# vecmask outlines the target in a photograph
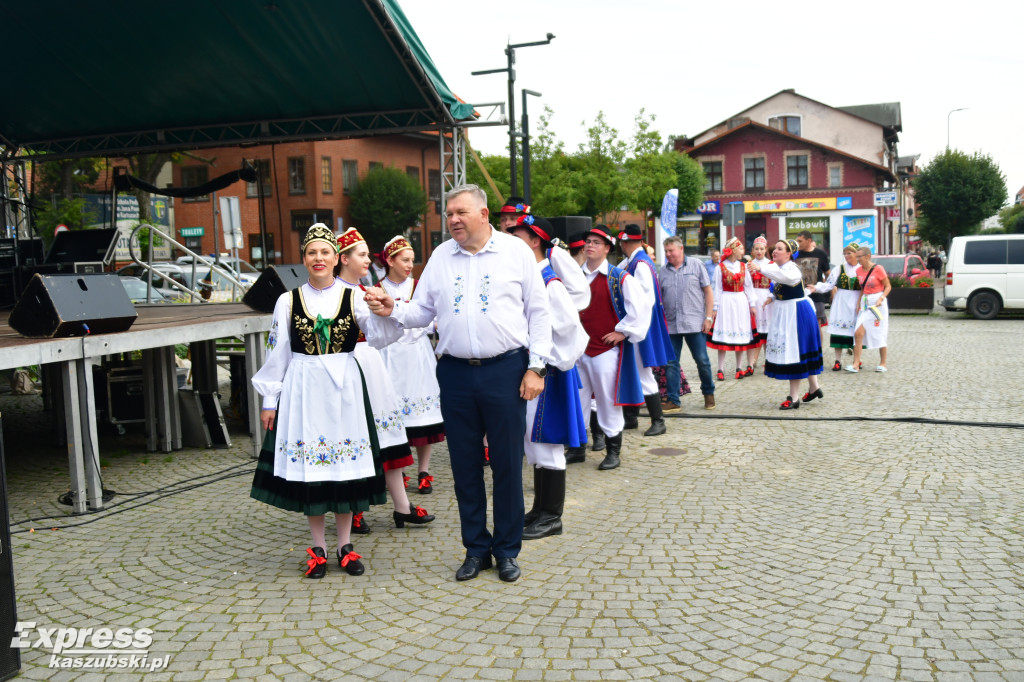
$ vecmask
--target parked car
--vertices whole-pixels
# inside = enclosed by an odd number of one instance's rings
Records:
[[[149,296],[147,301],[147,282],[136,277],[128,276],[121,276],[119,280],[124,288],[133,304],[148,303],[158,304],[169,303],[170,301],[159,289],[154,286],[149,292]]]
[[[257,280],[261,273],[250,263],[242,259],[221,255],[217,260],[218,266],[229,272],[247,286],[249,286]],[[193,261],[193,257],[189,256],[178,257],[176,263],[183,267],[190,268]],[[200,260],[197,269],[204,267]],[[213,261],[213,256],[207,256],[207,259]]]
[[[1024,309],[1024,234],[1009,234],[1004,235],[968,236],[954,238],[947,258],[945,287],[942,305],[947,311],[966,310],[977,319],[994,319],[1002,309]]]
[[[901,255],[884,255],[872,256],[872,261],[884,268],[888,276],[899,275],[908,281],[911,286],[915,285],[918,280],[924,278],[930,278],[931,274],[921,257],[916,254],[905,254]]]

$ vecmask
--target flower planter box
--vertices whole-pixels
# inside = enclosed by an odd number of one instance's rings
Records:
[[[934,289],[930,287],[906,287],[904,288],[892,288],[888,298],[888,303],[890,310],[902,311],[907,310],[926,312],[931,311],[935,304],[935,298]]]

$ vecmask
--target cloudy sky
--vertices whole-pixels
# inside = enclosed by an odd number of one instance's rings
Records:
[[[555,111],[551,126],[570,151],[583,139],[585,127],[599,111],[627,138],[640,107],[657,116],[655,125],[662,134],[694,134],[781,90],[791,88],[803,95],[833,106],[900,101],[904,123],[898,147],[900,155],[919,154],[924,164],[947,146],[947,118],[950,147],[991,155],[1006,177],[1010,199],[1024,184],[1024,65],[1024,3],[981,0],[960,4],[921,1],[838,3],[816,1],[699,3],[661,0],[519,0],[512,2],[452,0],[399,0],[451,89],[469,102],[505,101],[508,88],[504,74],[471,77],[470,71],[505,67],[504,45],[542,40],[549,31],[557,36],[550,45],[517,50],[516,109],[520,116],[522,87],[543,93],[530,101],[531,127],[546,104]],[[472,130],[471,142],[480,152],[499,153],[507,148],[507,127]]]

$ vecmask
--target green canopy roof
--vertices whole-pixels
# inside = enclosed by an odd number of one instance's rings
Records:
[[[106,0],[102,3],[0,0],[6,54],[0,111],[0,153],[9,158],[31,154],[55,158],[78,156],[108,156],[152,151],[387,134],[442,129],[472,115],[472,106],[461,102],[451,93],[395,0],[177,0],[160,3],[131,0]]]

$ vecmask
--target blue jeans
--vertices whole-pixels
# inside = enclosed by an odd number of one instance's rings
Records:
[[[686,334],[670,334],[670,339],[674,352],[674,359],[666,365],[666,390],[668,400],[678,405],[680,401],[680,368],[678,359],[681,352],[684,339],[691,355],[697,366],[700,379],[700,386],[702,395],[714,395],[715,387],[710,362],[707,354],[706,335],[701,332]]]

